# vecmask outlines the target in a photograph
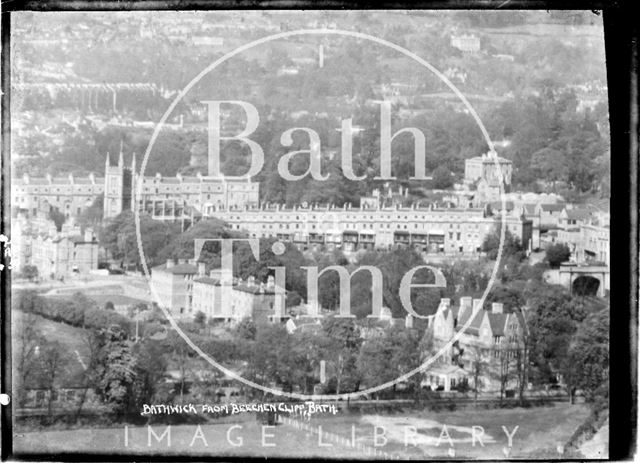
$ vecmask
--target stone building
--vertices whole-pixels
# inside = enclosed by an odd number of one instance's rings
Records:
[[[20,271],[27,265],[37,266],[39,278],[50,279],[58,279],[76,275],[85,275],[98,268],[98,250],[99,246],[95,232],[90,228],[82,229],[72,223],[64,224],[59,232],[52,220],[43,219],[29,220],[22,216],[13,218],[11,231],[12,245],[12,266],[16,271]]]
[[[285,303],[286,293],[276,291],[274,276],[269,276],[266,283],[257,281],[254,277],[250,277],[246,280],[226,278],[213,270],[210,276],[200,276],[193,281],[193,297],[192,304],[193,314],[201,310],[208,318],[227,321],[238,321],[244,318],[250,318],[257,323],[276,321],[288,318],[285,313]]]
[[[353,208],[346,204],[342,209],[331,206],[318,206],[286,208],[280,205],[264,206],[257,208],[245,208],[237,210],[214,210],[208,215],[223,220],[234,230],[244,230],[252,238],[276,238],[293,243],[302,250],[322,247],[339,248],[348,253],[361,249],[389,249],[393,247],[413,247],[419,251],[442,256],[473,256],[480,252],[484,238],[501,221],[495,216],[488,215],[484,208],[439,208],[414,206],[408,207],[365,207]],[[520,216],[510,215],[505,218],[507,229],[527,246],[531,238],[532,222]]]
[[[526,334],[526,323],[521,313],[506,313],[502,303],[493,303],[490,310],[485,310],[481,305],[481,300],[468,297],[462,297],[458,306],[453,306],[449,299],[442,299],[429,327],[433,331],[434,349],[439,349],[446,345],[458,334],[459,338],[448,347],[445,354],[438,359],[439,364],[454,365],[469,373],[473,372],[474,362],[482,361],[483,389],[489,391],[499,388],[499,369],[506,364],[511,371],[509,387],[515,387],[513,376],[519,356],[522,351]],[[463,329],[468,322],[468,329]],[[456,370],[451,373],[459,374]],[[427,369],[426,376],[430,375]]]
[[[475,183],[479,194],[487,199],[496,199],[500,197],[500,186],[503,185],[506,194],[510,191],[512,181],[513,165],[512,161],[499,157],[495,151],[491,151],[486,154],[465,160],[465,165],[464,182],[469,185]]]
[[[166,263],[152,268],[151,277],[151,281],[152,287],[159,299],[161,304],[175,316],[180,317],[192,316],[191,305],[193,279],[198,275],[198,267],[193,259],[178,259],[177,262],[173,259],[168,259]]]
[[[133,210],[135,204],[133,198],[136,198],[139,209],[152,215],[154,219],[168,221],[187,220],[191,221],[213,207],[226,208],[235,208],[258,205],[259,199],[259,183],[245,180],[212,177],[203,175],[166,177],[160,175],[140,177],[136,170],[136,159],[134,155],[130,166],[125,166],[122,151],[115,165],[106,155],[104,177],[97,177],[90,173],[87,177],[69,175],[65,177],[53,177],[49,175],[36,178],[25,175],[21,178],[12,178],[11,204],[13,208],[29,217],[47,217],[51,209],[57,210],[67,218],[78,216],[99,197],[104,195],[103,212],[105,219],[114,217],[126,210]],[[141,186],[139,195],[135,196],[133,190]]]

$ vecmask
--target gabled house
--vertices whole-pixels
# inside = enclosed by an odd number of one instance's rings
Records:
[[[485,310],[481,304],[481,299],[473,299],[469,297],[461,297],[459,306],[452,306],[449,299],[442,299],[429,329],[433,329],[434,349],[440,349],[458,337],[447,349],[445,354],[439,359],[439,363],[455,365],[468,372],[472,371],[474,362],[480,359],[487,365],[483,374],[485,384],[491,388],[496,388],[496,377],[491,373],[500,367],[500,362],[504,359],[515,359],[518,353],[523,347],[526,331],[524,320],[520,313],[505,313],[503,304],[495,302],[491,304],[491,310]],[[455,372],[459,377],[459,372]]]
[[[562,212],[567,206],[563,203],[539,203],[536,208],[536,211],[539,217],[540,224],[540,228],[544,230],[553,229],[559,227],[559,222],[560,216]]]
[[[561,212],[558,219],[558,227],[564,230],[573,229],[577,229],[583,224],[588,222],[591,217],[591,213],[588,209],[574,208],[569,208],[565,207]]]

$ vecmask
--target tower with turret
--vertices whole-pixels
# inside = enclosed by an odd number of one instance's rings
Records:
[[[104,193],[103,216],[104,219],[115,217],[125,210],[130,209],[133,183],[132,180],[132,168],[128,168],[124,167],[123,151],[121,146],[117,165],[112,165],[109,152],[107,154],[105,164],[105,180]]]

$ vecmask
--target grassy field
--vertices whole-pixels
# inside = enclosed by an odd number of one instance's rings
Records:
[[[14,434],[14,450],[19,453],[40,452],[44,453],[75,452],[236,456],[351,458],[356,459],[378,459],[397,458],[416,459],[448,457],[497,459],[514,458],[558,458],[557,445],[565,442],[589,412],[584,405],[557,404],[549,407],[522,409],[471,409],[449,412],[414,411],[389,415],[316,415],[309,420],[298,419],[292,422],[278,424],[275,428],[264,428],[249,416],[245,422],[203,425],[200,429],[193,425],[172,426],[170,447],[166,436],[158,443],[146,427],[129,427],[126,444],[124,427],[105,429],[85,429],[69,431],[49,431]],[[473,446],[472,426],[483,427],[482,446],[477,440]],[[405,426],[415,426],[416,434],[405,444]],[[167,429],[164,425],[153,425],[152,429],[158,437]],[[503,427],[512,435],[512,447],[509,453],[505,453],[509,443]],[[445,426],[452,443],[444,436],[436,446]],[[375,447],[375,426],[378,426],[378,443]],[[355,448],[351,443],[355,433]]]
[[[63,323],[56,322],[44,318],[38,315],[34,315],[38,328],[42,335],[49,341],[57,341],[66,347],[72,352],[76,350],[83,356],[87,353],[87,347],[84,341],[87,331],[81,328],[76,327]],[[18,339],[15,331],[25,319],[25,314],[17,309],[11,312],[14,339]]]

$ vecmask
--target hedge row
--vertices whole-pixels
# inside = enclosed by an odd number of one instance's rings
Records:
[[[132,334],[132,322],[126,317],[116,312],[98,308],[96,302],[81,294],[74,294],[70,299],[48,299],[29,291],[25,291],[14,295],[14,306],[19,310],[36,314],[53,321],[65,323],[72,326],[93,329],[105,328],[111,325],[118,325],[127,333]]]

